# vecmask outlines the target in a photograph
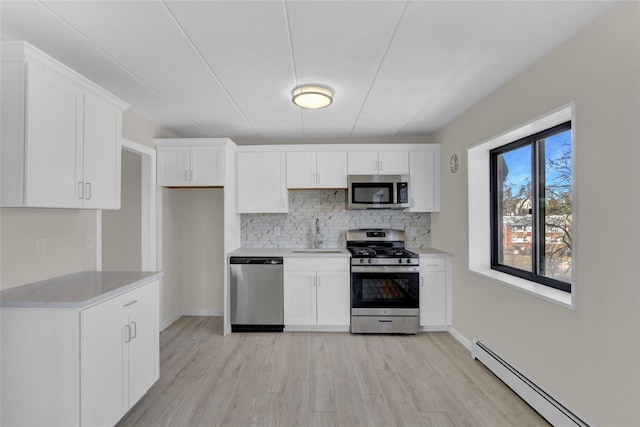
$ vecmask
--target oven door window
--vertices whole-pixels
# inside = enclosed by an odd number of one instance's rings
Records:
[[[352,304],[353,308],[419,308],[419,275],[416,273],[352,273]]]
[[[381,205],[394,203],[393,196],[393,183],[352,183],[352,203],[358,204]]]

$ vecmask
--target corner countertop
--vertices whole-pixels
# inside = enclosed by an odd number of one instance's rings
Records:
[[[349,251],[343,248],[324,248],[316,250],[303,248],[240,248],[226,254],[229,257],[249,257],[253,256],[264,257],[302,258],[316,258],[321,257],[325,258],[350,257],[351,255]],[[312,252],[305,252],[307,251],[314,251]]]
[[[160,272],[102,271],[85,271],[31,283],[3,290],[0,294],[1,298],[0,307],[62,308],[74,308],[81,309],[136,288],[159,278],[164,274]]]
[[[410,251],[414,252],[420,255],[421,256],[452,256],[452,254],[447,252],[432,248],[419,248],[407,247],[406,249]]]

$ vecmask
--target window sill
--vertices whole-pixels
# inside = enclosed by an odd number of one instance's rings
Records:
[[[534,282],[491,269],[470,269],[471,272],[498,283],[549,301],[570,309],[574,310],[573,294],[565,292]]]

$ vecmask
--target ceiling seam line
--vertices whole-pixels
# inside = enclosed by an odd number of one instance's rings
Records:
[[[507,19],[505,22],[481,47],[477,49],[469,60],[448,80],[446,84],[441,87],[420,109],[417,113],[408,120],[393,136],[397,136],[419,116],[421,112],[435,100],[446,88],[450,86],[455,79],[479,56],[479,52],[481,52],[495,40],[499,35],[503,33],[504,29],[508,26],[512,19]],[[449,121],[456,119],[461,113]],[[439,129],[434,130],[431,134],[438,131]]]
[[[283,0],[285,18],[287,25],[287,32],[290,50],[291,63],[293,71],[295,82],[295,87],[297,87],[299,83],[298,78],[297,71],[295,63],[295,56],[294,52],[292,39],[291,28],[287,6],[287,0]],[[301,108],[298,108],[298,112],[300,120],[301,132],[303,137],[306,136],[303,116]]]
[[[409,0],[405,0],[405,3],[389,40],[381,58],[377,68],[372,79],[368,89],[350,132],[349,135],[352,136],[355,128],[360,118],[375,82],[386,57],[390,47],[397,32],[401,21],[408,6]]]
[[[211,75],[219,85],[236,110],[240,115],[256,137],[260,136],[253,127],[236,102],[222,83],[193,41],[188,35],[182,26],[166,4],[164,0],[162,0],[161,3],[177,27],[191,46],[194,51],[205,66]]]
[[[143,86],[180,114],[208,136],[213,137],[210,133],[199,125],[198,123],[194,121],[184,112],[174,104],[168,100],[134,73],[118,61],[81,32],[39,0],[37,3],[55,17],[72,31],[81,37],[116,65],[123,70],[137,81]]]

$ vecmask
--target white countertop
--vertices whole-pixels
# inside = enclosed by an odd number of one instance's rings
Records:
[[[447,252],[432,248],[417,248],[407,247],[406,249],[422,256],[428,255],[439,256],[452,256],[452,254]]]
[[[318,257],[351,257],[349,250],[338,248],[333,249],[329,248],[325,248],[317,250],[300,248],[241,248],[226,254],[229,256],[246,256],[244,257],[255,256],[284,257],[292,258],[295,257],[299,258]],[[415,248],[407,247],[407,249],[422,256],[451,256],[451,254],[434,248]],[[310,253],[298,251],[320,251]]]
[[[352,256],[348,250],[339,248],[325,248],[314,250],[315,249],[295,248],[239,248],[227,254],[228,257],[234,256],[241,257],[260,256],[277,257],[296,258],[323,257],[327,258],[346,257]],[[307,251],[314,251],[312,252],[305,252]]]
[[[4,290],[0,294],[2,307],[28,307],[51,308],[76,308],[81,309],[143,285],[162,276],[162,272],[96,271],[85,271],[35,282]]]

